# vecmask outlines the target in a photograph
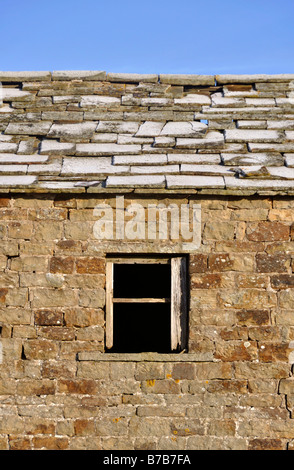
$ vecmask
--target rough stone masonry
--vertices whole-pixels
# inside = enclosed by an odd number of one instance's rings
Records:
[[[0,448],[6,450],[128,449],[167,450],[213,449],[230,450],[292,450],[294,446],[294,307],[294,232],[293,228],[294,200],[294,109],[293,105],[294,75],[158,75],[120,74],[90,71],[59,71],[55,72],[0,72],[3,102],[0,108],[0,393]],[[127,254],[157,254],[184,253],[188,260],[189,280],[188,349],[180,354],[138,353],[107,353],[105,346],[106,261],[108,253]],[[168,240],[100,241],[94,235],[95,207],[106,203],[114,208],[117,196],[124,196],[125,205],[135,203],[147,208],[148,204],[199,204],[201,208],[201,245],[195,252],[185,253],[181,244]]]

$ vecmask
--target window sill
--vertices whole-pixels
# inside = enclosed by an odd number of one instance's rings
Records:
[[[213,353],[183,353],[165,354],[149,352],[145,353],[104,353],[92,351],[87,351],[78,353],[78,361],[98,361],[121,362],[202,362],[213,361]]]

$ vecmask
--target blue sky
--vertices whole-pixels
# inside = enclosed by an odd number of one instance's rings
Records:
[[[0,12],[0,70],[6,71],[29,70],[104,70],[108,72],[220,74],[229,73],[245,74],[264,73],[294,73],[294,0],[144,0],[110,0],[16,0],[12,2],[2,0]]]

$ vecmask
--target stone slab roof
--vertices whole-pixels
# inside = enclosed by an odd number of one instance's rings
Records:
[[[124,74],[99,71],[72,71],[36,72],[0,72],[1,91],[0,98],[0,191],[67,192],[175,192],[231,194],[294,194],[294,74],[266,75],[226,75]]]

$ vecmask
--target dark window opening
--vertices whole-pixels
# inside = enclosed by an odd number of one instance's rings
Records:
[[[123,304],[114,304],[114,332],[112,352],[130,353],[141,352],[150,352],[167,353],[171,351],[170,336],[170,304],[156,304],[127,303]]]
[[[146,258],[139,260],[135,258],[131,259],[122,258],[118,259],[111,259],[107,262],[106,277],[106,352],[125,353],[154,352],[163,353],[180,352],[186,350],[187,338],[187,279],[186,258],[174,256],[169,258],[159,259]]]
[[[114,298],[165,298],[170,298],[171,292],[171,268],[169,264],[114,264],[114,277],[113,292]]]

